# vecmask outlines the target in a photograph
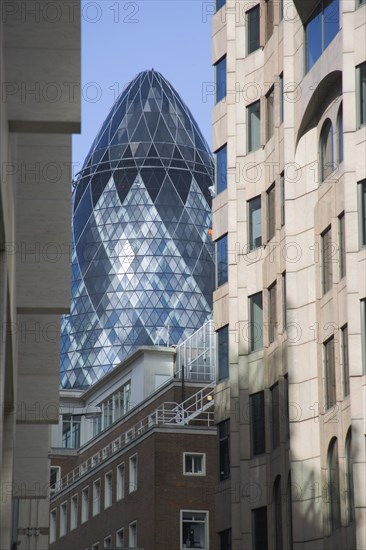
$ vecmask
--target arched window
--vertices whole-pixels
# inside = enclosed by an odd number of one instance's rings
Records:
[[[333,127],[331,122],[328,118],[324,123],[321,133],[320,140],[320,177],[322,182],[333,172],[334,168],[334,162],[333,139]]]
[[[339,165],[343,160],[343,146],[344,148],[343,141],[343,104],[341,103],[338,113],[337,118],[337,161]]]
[[[352,450],[352,430],[350,426],[347,433],[345,445],[345,480],[346,500],[347,522],[350,523],[354,520],[354,502],[353,479],[353,473]]]
[[[287,532],[288,546],[288,550],[292,550],[293,548],[293,537],[292,514],[292,499],[291,476],[291,471],[288,476],[287,487]]]
[[[281,486],[281,476],[277,476],[274,483],[273,492],[273,510],[274,528],[275,546],[275,550],[283,550],[283,542],[282,519],[282,509]]]
[[[327,493],[328,501],[329,523],[330,532],[334,531],[340,527],[340,502],[339,479],[338,443],[337,438],[334,437],[331,441],[329,445],[327,459],[327,485],[328,489]]]

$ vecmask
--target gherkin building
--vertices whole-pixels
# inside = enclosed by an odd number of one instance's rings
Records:
[[[143,345],[176,345],[188,337],[211,317],[214,267],[212,242],[209,233],[211,225],[211,201],[209,187],[213,185],[213,160],[209,148],[188,108],[168,81],[158,72],[151,70],[140,73],[122,93],[113,106],[94,141],[74,184],[73,204],[72,302],[70,314],[63,317],[61,339],[61,387],[86,389]]]

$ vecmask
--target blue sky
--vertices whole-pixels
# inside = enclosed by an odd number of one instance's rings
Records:
[[[190,0],[100,0],[96,1],[82,0],[82,134],[73,136],[73,162],[81,165],[75,168],[76,173],[80,168],[95,136],[120,91],[142,70],[153,68],[163,74],[172,84],[189,107],[209,144],[211,146],[211,111],[213,103],[212,94],[205,98],[206,83],[213,84],[213,69],[211,63],[211,23],[214,1]]]

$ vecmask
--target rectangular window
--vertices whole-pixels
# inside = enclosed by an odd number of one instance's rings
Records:
[[[267,507],[263,507],[252,510],[252,522],[253,544],[253,550],[268,550],[268,542],[267,519]]]
[[[360,247],[366,247],[366,179],[358,183],[358,189],[359,201],[358,199],[359,207],[359,223]]]
[[[128,412],[130,408],[131,383],[130,381],[129,381],[123,385],[118,391],[113,394],[113,423],[120,418]]]
[[[277,336],[277,285],[275,281],[268,289],[268,336],[269,344],[273,343]]]
[[[249,396],[250,402],[250,417],[251,439],[252,456],[263,454],[265,451],[265,410],[264,391],[259,392]]]
[[[216,93],[216,103],[217,103],[226,97],[226,56],[225,56],[215,64],[215,71]]]
[[[226,0],[216,0],[216,12],[220,10],[226,3]]]
[[[137,469],[138,467],[137,454],[136,454],[129,458],[129,493],[131,493],[137,490],[138,477],[138,473]]]
[[[137,548],[137,522],[135,521],[129,524],[129,548]]]
[[[284,401],[285,407],[285,411],[286,427],[285,425],[286,433],[286,440],[290,440],[290,411],[289,394],[289,390],[288,375],[285,375],[284,379],[285,385],[284,383],[285,397]]]
[[[249,233],[248,237],[249,243],[249,250],[253,250],[262,246],[262,221],[261,200],[261,196],[258,196],[248,201],[248,213],[249,225],[248,223]]]
[[[272,87],[270,91],[266,96],[266,141],[267,141],[273,136],[274,132],[274,88]]]
[[[208,512],[198,511],[185,511],[181,510],[181,548],[196,548],[207,549],[209,548],[208,529]]]
[[[125,546],[124,535],[124,529],[119,529],[116,533],[116,547],[118,548],[122,548]]]
[[[263,348],[263,308],[262,291],[256,294],[249,297],[249,311],[250,347],[250,351],[255,351],[259,350]]]
[[[362,352],[362,356],[363,374],[365,374],[366,372],[366,299],[362,299],[364,300],[361,300],[361,338]]]
[[[93,516],[99,514],[100,510],[100,480],[98,480],[93,483]]]
[[[76,528],[78,523],[78,497],[79,496],[75,495],[71,497],[70,516],[70,531]]]
[[[61,476],[61,468],[57,466],[56,467],[52,466],[51,465],[50,472],[50,495],[52,496],[59,489]]]
[[[357,104],[358,120],[359,126],[366,124],[366,61],[357,67],[357,85],[358,99]]]
[[[275,209],[275,183],[266,191],[267,203],[267,241],[270,241],[275,235],[276,226]]]
[[[81,415],[63,414],[62,417],[62,448],[76,448],[80,447],[80,433],[81,419]]]
[[[280,23],[283,19],[284,15],[284,11],[283,7],[284,9],[283,3],[284,5],[284,0],[279,0],[279,17]]]
[[[232,550],[232,538],[231,529],[227,529],[218,533],[219,537],[219,550]]]
[[[325,408],[328,409],[332,407],[336,404],[336,388],[335,365],[335,356],[334,337],[331,337],[328,341],[323,344],[324,359],[325,379]]]
[[[57,531],[57,514],[56,509],[55,509],[50,512],[50,529],[49,540],[50,544],[54,543],[56,541]]]
[[[277,382],[271,389],[271,411],[272,443],[272,449],[276,448],[280,443],[280,410],[279,389],[279,385]]]
[[[345,230],[345,216],[343,211],[338,217],[338,227],[339,249],[339,275],[341,280],[346,274],[346,265]]]
[[[265,0],[266,25],[266,41],[268,41],[272,35],[273,34],[274,24],[274,0]]]
[[[86,522],[89,518],[89,489],[90,488],[86,487],[82,490],[82,498],[81,519],[81,523],[82,523]]]
[[[224,284],[228,281],[228,235],[224,235],[223,237],[219,238],[216,242],[216,268],[217,276],[216,274],[217,282],[217,287],[218,287]]]
[[[65,536],[67,532],[67,502],[65,502],[61,504],[60,509],[60,537]]]
[[[253,52],[260,48],[260,6],[259,4],[246,12],[247,36],[247,53],[248,55]]]
[[[229,326],[227,325],[217,331],[218,357],[218,381],[228,378],[229,374],[229,348],[228,344],[229,330]]]
[[[116,491],[116,499],[117,501],[123,499],[125,495],[125,468],[124,464],[121,464],[117,466],[117,479],[116,484],[117,482]]]
[[[113,537],[109,536],[104,539],[104,547],[105,549],[109,549],[112,548],[112,538]]]
[[[186,475],[201,475],[201,476],[206,474],[206,457],[205,453],[183,453],[183,474]]]
[[[280,115],[280,123],[281,125],[284,121],[284,88],[283,73],[281,73],[281,75],[279,77],[279,95]]]
[[[330,290],[332,286],[332,252],[331,231],[331,227],[329,227],[321,234],[321,241],[322,263],[322,290],[324,294]]]
[[[92,550],[99,550],[99,542],[95,543],[92,545]]]
[[[341,329],[341,346],[342,368],[342,374],[343,398],[350,394],[349,387],[349,363],[348,340],[348,326],[346,323]]]
[[[109,508],[112,504],[112,472],[108,472],[110,473],[105,474],[104,495],[104,508]]]
[[[286,282],[286,272],[283,272],[282,275],[282,317],[283,329],[285,332],[287,325],[287,298],[286,293],[287,295]]]
[[[216,153],[216,190],[217,194],[223,191],[227,188],[227,146],[225,145],[219,149]]]
[[[281,226],[282,228],[285,224],[285,182],[284,173],[282,173],[280,177],[280,190],[281,210]]]
[[[261,140],[260,101],[258,100],[247,107],[247,143],[248,153],[256,150],[261,147]]]
[[[219,480],[222,481],[230,478],[230,420],[228,419],[218,424],[219,455]]]
[[[317,8],[314,12],[305,26],[306,38],[306,66],[308,72],[309,71],[339,31],[339,15],[340,9],[339,4],[339,0],[321,0]]]

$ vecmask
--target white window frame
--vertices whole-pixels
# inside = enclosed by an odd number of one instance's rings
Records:
[[[201,477],[206,475],[206,453],[198,452],[183,452],[183,475],[196,476],[201,476]],[[200,472],[195,472],[187,471],[186,468],[186,457],[189,456],[200,456],[202,459],[202,471]]]
[[[122,500],[125,496],[125,474],[126,476],[125,462],[122,463],[118,465],[117,464],[116,473],[116,501]]]
[[[137,548],[137,539],[138,535],[137,528],[137,520],[135,520],[129,523],[129,535],[128,548]],[[132,541],[131,540],[131,533],[133,528],[135,528],[135,537],[134,546],[131,546]]]
[[[125,543],[124,528],[121,528],[116,531],[116,548],[121,548],[125,547]],[[121,533],[122,533],[122,538],[123,546],[120,546],[120,542],[118,539]]]
[[[78,524],[78,495],[77,493],[71,496],[70,505],[70,531],[71,531],[77,528]],[[74,508],[75,504],[74,504],[76,501],[76,509]]]
[[[65,501],[60,504],[60,538],[66,535],[67,533],[67,526],[68,505],[67,501]]]
[[[89,509],[90,505],[89,492],[89,485],[82,489],[81,496],[81,524],[85,523],[89,518]],[[87,495],[87,498],[85,502],[85,499],[85,495]]]
[[[112,537],[113,536],[109,535],[108,536],[104,538],[104,540],[103,545],[104,549],[112,548],[113,547],[112,544]],[[108,546],[106,546],[106,542],[109,540],[110,541],[110,545]]]
[[[50,494],[51,496],[55,494],[59,488],[61,477],[61,467],[59,466],[52,466],[51,464],[50,469],[50,479],[51,477],[51,472],[52,470],[56,470],[57,472],[56,477],[56,481],[53,487],[51,484],[50,482]]]
[[[53,508],[50,512],[50,517],[49,538],[49,542],[50,544],[54,543],[57,539],[57,508]]]
[[[135,454],[129,457],[129,494],[137,490],[138,486],[138,455],[136,452]],[[134,474],[135,474],[133,482],[132,482],[131,478],[133,477],[131,476],[132,470],[132,464],[135,463]]]
[[[183,517],[184,513],[196,514],[204,514],[206,515],[205,524],[205,545],[203,549],[201,550],[209,550],[210,546],[209,539],[209,511],[207,510],[195,510],[181,509],[180,512],[180,545],[179,547],[181,550],[185,550],[185,545],[184,547],[182,543],[183,533]]]
[[[92,545],[92,550],[99,550],[99,541],[97,542]]]
[[[101,485],[100,478],[99,478],[93,482],[93,492],[92,513],[92,517],[94,517],[100,513],[101,507],[101,502],[100,504],[101,498]],[[99,489],[99,492],[98,499],[95,498],[96,490],[97,485]]]
[[[104,509],[106,509],[112,506],[113,486],[113,477],[112,470],[111,470],[105,474],[104,479]],[[107,490],[107,486],[108,488],[108,493]]]

